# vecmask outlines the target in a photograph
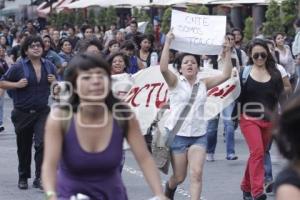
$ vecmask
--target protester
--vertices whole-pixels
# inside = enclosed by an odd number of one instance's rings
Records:
[[[99,55],[103,57],[102,51],[103,47],[100,41],[96,39],[85,39],[80,41],[78,47],[78,53],[83,53],[85,52],[94,54]]]
[[[92,26],[88,25],[83,25],[81,29],[81,30],[83,34],[83,38],[86,39],[93,39],[95,38]]]
[[[279,53],[279,64],[281,64],[287,71],[289,73],[290,81],[292,85],[294,84],[296,80],[295,73],[295,69],[294,62],[291,50],[289,46],[287,45],[285,45],[285,34],[283,33],[276,33],[274,37],[274,38],[276,49]]]
[[[61,52],[60,51],[60,44],[59,46],[60,42],[60,34],[58,30],[54,30],[53,33],[53,35],[51,37],[53,43],[52,46],[52,50],[56,52],[57,53]]]
[[[5,46],[0,45],[0,77],[1,77],[5,74],[9,67],[6,61],[5,62],[6,51]],[[4,102],[5,90],[0,88],[0,132],[4,131],[3,118],[4,113],[3,112]]]
[[[127,72],[130,74],[134,74],[139,71],[139,70],[144,68],[144,66],[143,64],[137,57],[134,53],[135,52],[135,48],[133,42],[129,40],[128,40],[124,42],[121,47],[121,51],[123,51],[125,55],[127,55],[129,59],[129,63],[127,67]]]
[[[295,20],[294,25],[295,33],[296,33],[292,47],[293,55],[296,56],[300,54],[300,18],[299,18]]]
[[[166,199],[163,194],[159,175],[154,162],[150,154],[147,149],[136,118],[128,109],[124,104],[120,106],[120,102],[112,94],[110,83],[111,81],[109,65],[102,59],[93,55],[81,54],[73,58],[69,64],[68,69],[65,75],[65,80],[70,82],[74,89],[73,95],[70,99],[70,104],[73,109],[68,111],[71,115],[67,127],[63,120],[58,120],[57,117],[64,116],[67,111],[59,108],[54,108],[49,116],[46,127],[45,146],[45,158],[43,164],[43,185],[46,193],[47,199],[70,199],[70,197],[79,193],[89,196],[92,199],[114,199],[123,200],[128,199],[126,190],[122,180],[120,170],[119,170],[122,158],[123,139],[126,138],[138,162],[151,189],[156,196],[162,200]],[[127,112],[118,110],[117,109],[126,108]]]
[[[52,40],[49,35],[46,35],[42,38],[43,42],[44,49],[42,57],[46,58],[47,59],[55,65],[58,71],[58,74],[62,74],[63,70],[63,66],[64,67],[67,65],[63,65],[63,60],[53,49],[53,45],[54,45]]]
[[[136,21],[134,20],[133,19],[130,23],[130,30],[125,37],[126,40],[130,40],[134,42],[136,41],[137,37],[140,37],[138,36],[142,35],[142,33],[138,31],[138,25]]]
[[[270,142],[271,136],[270,132],[271,126],[270,117],[270,113],[276,109],[278,104],[280,95],[283,89],[283,83],[280,73],[265,41],[261,39],[256,39],[251,42],[249,49],[249,60],[248,64],[241,73],[242,81],[242,88],[240,98],[240,104],[237,105],[244,109],[242,109],[240,119],[240,127],[248,146],[250,154],[244,175],[241,185],[241,189],[243,192],[243,199],[248,200],[252,199],[257,200],[264,200],[268,197],[264,193],[264,160],[265,152]]]
[[[111,55],[120,51],[120,45],[116,40],[112,40],[108,43],[108,47],[105,51],[105,54],[108,59]]]
[[[72,43],[71,45],[71,40],[67,39],[69,38],[65,38],[61,40],[60,45],[61,51],[58,55],[63,59],[63,63],[67,63],[70,62],[70,61],[74,55],[73,52]]]
[[[264,165],[265,173],[264,184],[264,188],[267,194],[273,192],[273,187],[274,183],[273,178],[272,165],[270,151],[272,144],[272,140],[273,142],[272,138],[268,146],[265,154]],[[280,73],[282,78],[284,89],[284,93],[287,97],[292,91],[292,87],[289,80],[288,74],[282,65],[276,63],[276,66]],[[273,40],[266,40],[269,50],[273,57],[276,62],[276,54],[275,45]],[[283,98],[282,102],[285,103],[286,98]]]
[[[114,39],[115,39],[116,34],[117,30],[116,28],[117,24],[116,23],[112,23],[110,26],[110,30],[107,30],[104,35],[103,39],[103,43],[105,47],[108,47],[109,42]]]
[[[153,50],[152,48],[153,46],[153,37],[150,35],[143,35],[139,37],[138,41],[138,47],[137,56],[139,59],[143,64],[144,68],[145,68],[149,67],[151,63],[150,62],[151,54]]]
[[[41,167],[43,156],[43,145],[44,125],[49,111],[48,100],[50,93],[50,84],[56,79],[55,66],[49,61],[42,58],[43,50],[44,45],[42,39],[36,36],[28,36],[25,40],[21,48],[21,52],[22,58],[3,75],[0,84],[0,88],[5,89],[13,89],[10,94],[13,100],[13,109],[11,117],[16,133],[17,149],[19,165],[18,170],[19,177],[18,186],[21,189],[28,189],[28,178],[31,178],[31,163],[32,141],[34,139],[35,157],[35,178],[33,182],[33,187],[38,188],[43,188],[40,181],[41,171]]]
[[[75,48],[76,47],[78,42],[80,39],[80,38],[76,36],[75,32],[75,28],[73,26],[69,26],[68,31],[68,39],[71,41],[72,47],[74,50]]]
[[[125,41],[125,37],[124,32],[120,31],[117,31],[116,33],[115,40],[120,44],[121,44]]]
[[[237,160],[238,158],[239,157],[235,155],[235,140],[234,136],[235,128],[235,122],[231,119],[232,113],[236,102],[232,102],[232,103],[222,110],[222,112],[214,118],[208,121],[207,130],[207,155],[206,160],[210,162],[215,161],[214,155],[217,142],[217,137],[219,121],[220,117],[222,118],[224,126],[224,132],[226,144],[226,159],[229,160]],[[242,65],[240,65],[240,61],[239,55],[237,52],[242,50],[238,50],[235,48],[234,35],[231,33],[226,33],[226,36],[229,41],[231,47],[231,60],[233,67],[234,67],[239,71],[242,67]],[[223,67],[222,63],[218,63],[218,69],[222,70],[224,66]]]
[[[280,153],[288,160],[288,164],[286,168],[281,171],[278,175],[275,182],[275,190],[276,200],[296,200],[300,199],[300,150],[299,143],[300,137],[299,133],[300,125],[299,123],[300,119],[299,112],[300,114],[300,94],[299,92],[294,96],[288,100],[282,108],[282,114],[278,116],[274,123],[275,127],[273,133]]]
[[[191,108],[190,112],[183,122],[170,146],[171,150],[173,174],[166,184],[165,193],[168,198],[173,199],[177,186],[185,180],[188,165],[189,165],[190,181],[190,191],[192,200],[199,200],[202,189],[202,176],[205,159],[207,139],[206,136],[206,123],[204,117],[204,106],[207,96],[207,90],[223,82],[230,77],[232,68],[231,59],[231,53],[229,44],[227,39],[222,54],[222,59],[224,63],[223,73],[220,75],[204,79],[200,79],[197,75],[199,71],[199,61],[197,56],[187,53],[181,55],[176,64],[178,72],[182,75],[178,77],[168,69],[169,59],[169,51],[170,45],[174,37],[174,36],[171,30],[166,37],[166,42],[162,54],[160,65],[161,72],[169,88],[170,102],[170,107],[171,113],[165,125],[168,132],[172,131],[179,118],[183,118],[181,116],[184,108],[189,101],[192,92],[192,88],[198,87],[197,92],[194,97],[195,101]]]
[[[113,54],[112,54],[108,60],[108,62],[111,67],[111,75],[121,74],[122,73],[126,73],[127,69],[127,67],[129,63],[128,59],[126,55],[120,52],[117,53]]]

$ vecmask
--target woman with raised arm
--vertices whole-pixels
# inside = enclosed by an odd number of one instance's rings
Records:
[[[171,199],[173,199],[177,186],[184,181],[187,173],[187,168],[189,163],[190,182],[190,191],[192,200],[199,200],[201,195],[202,185],[202,176],[206,152],[206,146],[207,142],[206,133],[206,121],[204,118],[204,106],[207,96],[207,90],[208,90],[228,79],[231,75],[232,68],[230,47],[227,39],[226,39],[222,53],[222,61],[224,64],[223,73],[219,75],[207,78],[200,79],[198,75],[199,71],[199,61],[198,56],[188,53],[181,54],[176,64],[180,77],[176,76],[173,72],[168,69],[169,59],[169,50],[171,42],[174,38],[174,35],[171,30],[167,35],[160,62],[160,70],[169,88],[170,96],[170,105],[171,113],[165,125],[166,128],[172,135],[171,130],[177,133],[170,146],[171,152],[171,160],[173,169],[173,173],[166,184],[165,195]],[[196,86],[197,89],[195,99],[188,114],[184,120],[179,130],[174,131],[174,127],[182,116],[182,112],[190,101],[192,92]]]

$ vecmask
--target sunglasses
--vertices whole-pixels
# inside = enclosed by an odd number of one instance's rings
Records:
[[[263,52],[264,53],[254,53],[252,57],[254,58],[252,59],[256,59],[255,60],[259,58],[260,56],[262,59],[266,59],[267,58],[267,54]]]

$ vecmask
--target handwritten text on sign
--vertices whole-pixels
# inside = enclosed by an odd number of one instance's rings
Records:
[[[173,30],[175,37],[171,44],[171,48],[182,52],[186,52],[201,55],[216,55],[220,53],[224,39],[226,26],[226,16],[218,16],[200,15],[192,14],[175,10],[172,10],[171,26]]]

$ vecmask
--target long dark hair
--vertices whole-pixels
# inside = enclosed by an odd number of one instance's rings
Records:
[[[77,88],[76,81],[77,78],[79,74],[79,71],[86,71],[90,69],[96,68],[100,68],[105,70],[109,79],[110,84],[111,82],[111,72],[109,64],[102,58],[101,57],[90,54],[85,53],[83,54],[79,54],[73,57],[72,59],[69,63],[64,75],[64,80],[71,83],[71,85],[75,88]],[[113,109],[113,105],[120,102],[121,101],[114,97],[112,91],[110,90],[105,100],[105,103],[108,109],[111,113]],[[76,113],[80,102],[79,101],[79,96],[75,93],[73,91],[71,98],[70,97],[69,102],[73,107],[73,111]]]
[[[108,57],[107,62],[108,60],[109,65],[112,66],[113,59],[118,56],[122,57],[123,60],[125,65],[124,72],[126,71],[129,66],[129,62],[128,58],[125,54],[121,52],[116,52],[118,53],[115,53]]]
[[[271,77],[271,79],[276,88],[278,99],[283,89],[283,83],[280,71],[278,70],[276,66],[276,62],[273,57],[267,45],[267,43],[265,40],[261,39],[255,39],[251,41],[249,45],[249,50],[248,54],[249,56],[248,65],[252,65],[254,64],[252,56],[252,49],[256,46],[260,46],[264,48],[267,53],[266,63],[265,65],[267,70]]]

